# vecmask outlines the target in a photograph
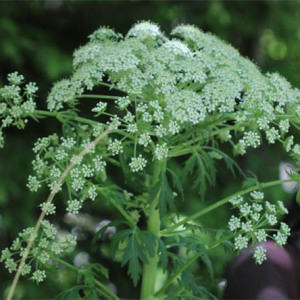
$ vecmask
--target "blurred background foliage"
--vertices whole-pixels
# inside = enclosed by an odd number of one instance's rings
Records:
[[[150,20],[159,24],[168,34],[175,25],[182,23],[194,24],[205,31],[210,31],[235,46],[241,53],[255,62],[263,71],[278,72],[285,77],[295,86],[300,87],[299,69],[300,65],[300,1],[223,1],[219,0],[203,1],[143,1],[139,0],[125,1],[81,1],[71,0],[1,1],[0,7],[0,85],[4,85],[7,73],[17,70],[29,81],[36,81],[39,87],[39,105],[45,108],[45,100],[53,82],[72,73],[72,51],[86,42],[88,35],[102,25],[109,26],[124,34],[137,20]],[[59,130],[59,125],[53,120],[41,121],[37,123],[31,122],[24,133],[13,129],[7,132],[6,147],[0,150],[0,250],[8,246],[22,228],[34,225],[39,211],[36,206],[47,194],[46,190],[36,194],[30,194],[26,187],[27,178],[30,173],[33,156],[31,149],[34,142],[38,137],[47,135]],[[115,283],[122,298],[137,298],[131,283],[126,277],[126,270],[111,262],[108,243],[103,241],[92,247],[90,233],[81,232],[82,228],[73,225],[64,218],[64,206],[62,202],[55,218],[62,230],[72,230],[83,235],[77,252],[89,252],[91,261],[102,263],[111,270],[111,286]],[[240,189],[242,180],[242,176],[232,177],[220,162],[220,171],[216,185],[208,190],[205,202],[201,201],[194,191],[187,191],[184,203],[178,203],[179,215],[187,215]],[[278,164],[287,159],[277,145],[271,147],[265,146],[253,151],[238,161],[245,172],[254,172],[262,182],[278,178]],[[51,298],[75,284],[76,278],[66,270],[53,275],[51,279],[39,286],[23,279],[20,283],[16,299],[32,299]],[[227,252],[220,248],[210,254],[215,270],[216,284],[226,276],[226,269],[234,254]],[[95,223],[108,219],[112,220],[118,216],[99,200],[94,207],[84,207],[85,217]],[[230,210],[222,208],[200,220],[203,225],[210,228],[224,228],[230,215]],[[268,199],[288,201],[292,196],[279,187],[266,192]],[[12,278],[1,264],[0,269],[0,298],[4,297],[5,292]],[[182,161],[176,161],[173,168]],[[205,274],[200,280],[205,281]]]

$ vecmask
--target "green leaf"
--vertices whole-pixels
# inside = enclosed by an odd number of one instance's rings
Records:
[[[146,231],[140,231],[139,237],[141,242],[144,246],[145,247],[148,254],[152,257],[156,254],[157,238],[156,236]]]
[[[98,263],[94,263],[89,266],[95,275],[97,274],[101,274],[107,279],[109,279],[109,270],[102,265]]]
[[[207,182],[211,185],[215,185],[216,173],[215,167],[214,165],[214,161],[209,154],[202,150],[199,150],[199,152],[194,152],[186,162],[183,171],[183,178],[190,178],[189,174],[193,176],[192,179],[193,184],[191,188],[194,189],[198,187],[199,188],[198,192],[203,200],[205,195]]]
[[[173,197],[173,192],[169,185],[167,177],[165,173],[161,173],[160,178],[156,184],[150,189],[149,194],[149,199],[150,203],[157,197],[159,197],[158,201],[158,205],[160,212],[161,215],[164,215],[167,209],[168,205],[173,207],[173,201],[172,203]]]
[[[242,169],[239,166],[236,162],[235,160],[234,160],[225,153],[219,149],[211,147],[204,147],[209,149],[218,155],[223,159],[225,163],[227,168],[230,170],[234,177],[235,177],[235,172],[234,168],[236,168],[241,175],[245,178],[246,178],[246,176]]]
[[[65,291],[54,298],[54,299],[71,300],[84,299],[79,295],[80,290],[83,290],[89,288],[88,286],[82,285],[77,285]]]
[[[155,236],[147,232],[141,232],[138,228],[129,229],[123,230],[118,233],[114,236],[113,243],[113,250],[115,254],[118,248],[118,244],[127,240],[127,243],[125,247],[124,252],[122,259],[121,265],[123,268],[128,262],[128,273],[133,281],[135,287],[136,286],[140,277],[142,270],[142,264],[149,262],[148,261],[145,252],[147,252],[150,256],[154,256],[155,254],[156,241]]]
[[[167,265],[168,261],[168,257],[167,250],[165,244],[162,240],[158,238],[158,250],[159,258],[163,269],[165,272]]]
[[[299,187],[296,195],[296,200],[299,205],[300,205],[300,189]]]
[[[255,186],[259,186],[260,188],[261,184],[258,179],[256,175],[254,173],[250,172],[249,172],[252,176],[253,177],[248,177],[243,181],[242,188],[247,188]]]
[[[182,200],[184,200],[184,192],[181,182],[178,177],[171,169],[168,169],[166,170],[170,173],[172,181],[172,186],[178,191],[181,196]]]
[[[123,266],[128,263],[128,276],[129,274],[132,279],[135,287],[136,286],[140,277],[142,271],[141,262],[143,263],[147,263],[148,262],[146,257],[142,251],[141,246],[140,246],[135,233],[133,233],[129,238],[127,245],[125,249],[123,257],[121,266]]]
[[[92,300],[99,299],[98,293],[94,290],[90,290],[90,291],[86,297],[85,296],[85,300]]]

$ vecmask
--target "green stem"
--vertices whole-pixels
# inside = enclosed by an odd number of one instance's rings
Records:
[[[35,114],[36,113],[39,115],[36,117],[43,116],[48,116],[57,118],[58,120],[63,119],[67,119],[72,120],[91,125],[96,125],[100,123],[89,119],[76,116],[69,115],[62,113],[56,112],[52,112],[41,110],[35,110]]]
[[[295,180],[289,179],[287,180],[277,180],[265,183],[263,183],[259,185],[258,184],[229,196],[211,205],[192,215],[184,219],[170,227],[166,229],[161,231],[161,235],[170,234],[168,233],[172,232],[177,228],[186,223],[206,214],[219,207],[227,203],[232,198],[237,196],[241,196],[258,189],[261,189],[281,184],[285,182],[290,182]]]
[[[145,263],[143,267],[142,285],[141,290],[141,299],[151,299],[154,293],[156,277],[158,261],[158,254],[156,254],[152,257],[147,257],[149,263]],[[152,202],[149,209],[148,224],[148,232],[149,232],[159,237],[160,225],[160,216],[158,206],[157,208],[160,192],[158,192],[157,196]],[[154,173],[152,182],[153,186],[158,181],[161,170],[161,165],[155,165]]]
[[[103,296],[108,297],[108,299],[120,300],[120,298],[118,297],[113,293],[104,285],[96,279],[94,277],[93,281],[100,289],[103,295]],[[55,257],[54,260],[55,260],[61,264],[69,268],[70,269],[74,270],[75,272],[79,273],[81,270],[73,265],[72,265],[61,259],[57,257]]]
[[[34,111],[38,114],[33,117],[47,116],[57,118],[61,123],[63,119],[66,120],[71,120],[76,121],[85,124],[93,125],[91,126],[102,124],[100,125],[106,126],[108,125],[90,119],[76,116],[73,116],[66,113],[64,111],[60,112],[52,112],[41,110],[36,110]],[[131,138],[130,134],[127,133],[122,131],[120,128],[119,130],[115,130],[114,132],[124,136],[127,137]]]
[[[175,157],[191,153],[194,151],[195,147],[199,147],[201,145],[195,143],[197,143],[203,142],[205,139],[205,137],[201,136],[200,136],[198,138],[192,139],[185,143],[178,146],[173,147],[173,149],[171,149],[168,156],[171,157]],[[227,126],[221,129],[217,130],[209,134],[208,138],[215,136],[224,131],[233,130],[241,127],[242,126],[238,124],[238,125]],[[197,144],[193,146],[192,144]]]
[[[116,87],[115,85],[106,83],[104,82],[98,82],[97,84],[108,87],[111,89],[117,90],[123,92],[127,94],[127,92],[121,89]]]
[[[135,227],[136,225],[136,224],[132,218],[130,216],[123,208],[124,207],[122,207],[115,202],[114,199],[110,199],[110,203],[121,213],[123,217],[127,220],[131,227]],[[96,187],[96,189],[100,191],[100,193],[102,192],[102,188],[100,187]]]
[[[78,98],[89,98],[104,99],[112,99],[116,100],[120,98],[122,96],[117,96],[105,95],[89,94],[82,94],[84,95],[79,95],[75,97]]]

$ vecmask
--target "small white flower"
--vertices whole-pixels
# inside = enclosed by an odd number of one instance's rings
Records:
[[[162,36],[159,26],[150,22],[142,22],[133,26],[129,31],[127,35],[127,36],[131,37],[135,37],[141,39],[154,39],[158,37]]]
[[[245,204],[240,205],[239,209],[242,216],[246,217],[247,216],[251,214],[252,213],[251,206],[247,203],[243,203]]]
[[[278,130],[273,127],[272,128],[266,131],[266,137],[269,143],[271,144],[275,143],[276,140],[280,138],[280,135]]]
[[[279,210],[282,214],[287,214],[288,212],[288,211],[284,205],[282,201],[277,201],[277,205]]]
[[[288,132],[290,126],[289,121],[288,119],[284,119],[286,120],[281,120],[279,123],[279,127],[282,131],[283,132],[285,133]]]
[[[300,145],[299,144],[295,144],[293,148],[293,153],[294,153],[298,155],[300,155]]]
[[[31,174],[28,178],[28,180],[27,187],[28,187],[30,191],[35,192],[41,187],[41,184],[40,183],[35,176],[31,176]]]
[[[38,88],[35,82],[28,82],[30,83],[26,84],[25,88],[25,92],[29,95],[34,95],[38,90]]]
[[[242,249],[247,248],[248,242],[248,238],[244,236],[240,235],[239,235],[235,237],[234,241],[235,249],[240,250],[244,250]]]
[[[275,215],[270,214],[266,214],[266,218],[268,222],[271,226],[275,225],[277,223],[277,219]]]
[[[94,165],[95,171],[99,171],[103,172],[104,171],[106,166],[106,162],[102,160],[102,156],[97,155],[95,158],[93,158]]]
[[[280,231],[284,233],[286,236],[290,236],[291,230],[290,228],[286,223],[282,222],[281,223]]]
[[[263,210],[263,206],[262,205],[257,203],[253,203],[252,206],[253,211],[258,212],[259,212]]]
[[[131,102],[128,96],[124,97],[120,97],[116,102],[120,109],[125,109]]]
[[[232,198],[229,200],[230,203],[235,206],[236,205],[238,205],[242,203],[244,199],[243,198],[242,196],[237,196]]]
[[[44,211],[46,214],[47,215],[55,214],[56,210],[56,208],[54,204],[53,203],[45,202],[40,205],[40,206],[43,212]]]
[[[250,232],[254,230],[253,229],[252,223],[250,220],[246,222],[242,222],[241,225],[241,229],[246,232]]]
[[[139,138],[138,141],[139,144],[144,146],[145,147],[149,146],[147,145],[151,142],[151,138],[149,134],[150,133],[142,133]]]
[[[111,151],[112,155],[118,155],[118,154],[123,152],[123,149],[122,142],[116,139],[114,141],[110,140],[108,146],[107,150]]]
[[[127,132],[132,133],[134,133],[138,131],[137,124],[133,123],[134,124],[129,124],[127,127]]]
[[[260,242],[265,242],[267,238],[267,235],[265,230],[261,229],[257,230],[259,231],[255,231],[255,233],[254,233],[259,243]]]
[[[250,196],[255,200],[256,200],[260,201],[264,199],[264,193],[262,192],[256,191],[254,191],[250,193]]]
[[[239,218],[232,215],[228,223],[229,228],[231,231],[235,231],[236,229],[240,228],[240,220]]]
[[[250,215],[252,220],[256,222],[259,220],[260,216],[260,214],[256,212],[255,213],[251,213],[251,215]]]
[[[92,185],[94,186],[91,186],[88,190],[88,195],[91,200],[94,201],[97,196],[96,187],[97,186]]]
[[[168,41],[162,45],[163,48],[168,50],[176,55],[184,56],[187,57],[191,55],[191,52],[187,45],[182,42],[178,40],[170,40],[172,41]]]
[[[82,164],[82,166],[81,171],[84,177],[87,178],[92,177],[94,174],[94,170],[92,166],[84,164]]]
[[[37,282],[38,283],[42,282],[46,278],[46,274],[44,270],[36,270],[33,274],[31,278],[33,280]]]
[[[155,151],[155,155],[158,160],[162,160],[164,158],[168,156],[168,149],[166,143],[165,143],[161,145],[156,145]]]
[[[69,214],[78,214],[80,209],[82,208],[83,202],[76,199],[72,200],[68,200],[67,203],[67,209],[66,209]]]
[[[257,148],[261,143],[260,137],[257,132],[249,131],[250,132],[246,132],[243,138],[244,142],[247,147],[250,147]]]
[[[254,252],[254,255],[253,256],[257,264],[263,264],[261,263],[267,259],[266,254],[266,249],[262,248],[264,247],[258,246],[257,246]]]
[[[23,75],[19,75],[18,72],[15,72],[8,74],[7,77],[8,80],[11,84],[16,85],[20,85],[24,79],[24,76]]]
[[[97,114],[98,115],[105,111],[105,110],[107,107],[107,103],[103,102],[98,102],[94,108],[93,107],[92,112],[96,112]]]
[[[131,162],[129,163],[130,169],[131,167],[132,172],[136,172],[140,171],[144,169],[147,163],[147,160],[144,158],[143,158],[141,154],[136,158],[131,158]]]
[[[171,120],[169,124],[168,130],[171,134],[175,135],[175,134],[179,133],[180,129],[180,128],[179,124],[175,121]]]
[[[290,136],[285,140],[284,145],[286,152],[289,152],[291,150],[294,143],[294,136]]]
[[[52,166],[52,168],[50,170],[50,177],[55,178],[53,179],[58,179],[61,175],[61,173],[60,168],[59,170],[56,166]]]
[[[124,121],[128,123],[130,123],[134,122],[135,117],[134,116],[131,112],[127,112],[127,113],[124,117]]]
[[[276,234],[273,234],[273,237],[277,245],[278,244],[280,246],[282,246],[286,244],[287,242],[287,236],[281,232],[277,232]]]
[[[272,213],[276,213],[276,207],[275,205],[270,203],[271,202],[266,201],[265,205],[266,207],[267,212]]]
[[[160,124],[161,125],[157,125],[155,128],[155,130],[156,136],[161,138],[161,137],[165,136],[167,132],[166,128],[162,125]]]

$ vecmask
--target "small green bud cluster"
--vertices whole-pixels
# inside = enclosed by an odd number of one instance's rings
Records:
[[[287,224],[281,222],[279,230],[275,230],[277,234],[270,235],[274,230],[270,226],[276,225],[281,215],[289,213],[288,212],[282,201],[277,201],[277,204],[272,204],[268,201],[264,201],[264,193],[258,191],[250,192],[250,200],[247,202],[240,196],[235,197],[230,200],[230,203],[239,210],[238,216],[232,215],[228,224],[230,230],[236,233],[234,241],[235,249],[240,250],[246,249],[251,241],[252,246],[255,250],[253,256],[257,264],[261,264],[267,258],[265,249],[259,244],[266,242],[267,238],[273,239],[277,245],[282,246],[286,244],[288,236],[290,235],[290,229]]]

